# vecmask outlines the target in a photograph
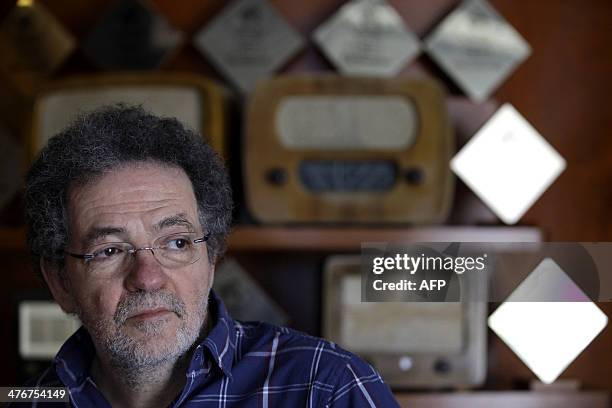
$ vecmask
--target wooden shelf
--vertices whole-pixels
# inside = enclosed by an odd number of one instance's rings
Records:
[[[229,251],[359,251],[363,242],[525,242],[542,241],[542,231],[535,227],[486,227],[464,226],[416,227],[356,227],[352,226],[340,227],[298,226],[294,227],[248,226],[236,226],[229,237]],[[25,228],[0,228],[0,249],[11,250],[25,250]]]
[[[535,227],[475,227],[453,226],[401,228],[396,227],[380,228],[356,227],[285,227],[237,226],[232,232],[229,238],[229,251],[236,251],[355,251],[361,249],[362,242],[385,242],[389,241],[424,242],[530,242],[542,240],[542,231]],[[0,228],[0,249],[8,249],[25,250],[25,228]]]
[[[341,227],[303,227],[237,226],[229,237],[229,251],[268,251],[272,250],[285,251],[358,251],[364,242],[522,242],[542,241],[543,237],[542,231],[535,227],[487,227],[465,226],[413,227],[400,228],[396,227],[381,228],[355,227],[351,226]]]
[[[395,393],[396,398],[401,407],[412,408],[519,408],[611,408],[610,392],[562,392],[510,391],[499,391],[497,392],[465,392],[421,394],[411,394]]]

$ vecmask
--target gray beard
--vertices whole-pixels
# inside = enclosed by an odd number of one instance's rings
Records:
[[[166,292],[138,292],[120,301],[113,320],[95,320],[84,314],[82,309],[78,307],[76,313],[90,334],[99,352],[103,353],[123,382],[135,388],[158,382],[167,372],[177,366],[180,361],[187,358],[190,350],[200,336],[207,318],[207,308],[210,289],[208,290],[193,316],[188,315],[184,302],[174,295]],[[123,326],[130,314],[136,311],[157,307],[166,307],[180,318],[180,324],[175,337],[164,342],[158,342],[153,348],[147,339],[160,335],[167,323],[163,318],[150,321],[143,321],[131,325],[143,334],[142,339],[136,339],[126,333]]]

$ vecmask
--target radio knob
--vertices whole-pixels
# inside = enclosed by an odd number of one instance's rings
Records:
[[[411,357],[407,356],[401,356],[398,361],[398,365],[400,370],[405,372],[411,370],[413,367],[413,360]]]
[[[451,371],[451,367],[450,363],[446,360],[442,359],[438,359],[434,364],[434,367],[433,367],[436,372],[442,374],[447,374]]]
[[[286,172],[281,168],[273,168],[268,170],[265,176],[266,180],[271,184],[278,186],[285,184],[287,176],[286,177]]]
[[[422,184],[424,179],[424,173],[422,169],[418,167],[412,167],[407,169],[404,173],[405,180],[410,184],[417,185]]]

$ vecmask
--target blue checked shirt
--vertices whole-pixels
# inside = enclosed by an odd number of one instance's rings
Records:
[[[186,385],[170,407],[212,407],[216,408],[251,407],[399,407],[389,388],[373,368],[358,357],[342,349],[333,343],[286,328],[263,323],[244,323],[233,320],[220,299],[211,291],[209,309],[214,325],[208,336],[196,347],[186,374]],[[82,326],[61,348],[50,367],[30,384],[41,386],[66,386],[69,391],[71,405],[77,407],[110,407],[90,376],[89,370],[95,351],[89,334]],[[67,403],[56,404],[63,407]]]

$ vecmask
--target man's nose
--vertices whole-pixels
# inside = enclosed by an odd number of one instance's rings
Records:
[[[166,284],[167,280],[167,276],[163,268],[155,258],[153,252],[155,250],[147,249],[143,249],[130,256],[133,257],[129,269],[129,273],[125,281],[126,290],[135,291],[141,290],[146,291],[154,291],[163,288]]]

